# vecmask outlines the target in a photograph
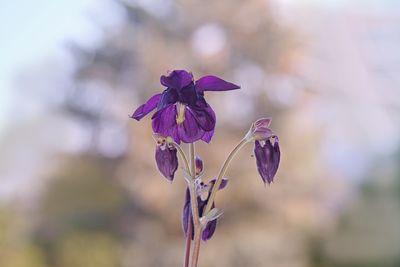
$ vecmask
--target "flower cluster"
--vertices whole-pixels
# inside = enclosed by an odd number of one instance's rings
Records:
[[[182,226],[187,242],[187,246],[184,266],[188,266],[188,259],[192,260],[192,266],[197,266],[200,240],[207,241],[212,237],[216,229],[217,221],[222,212],[215,207],[215,197],[217,192],[226,187],[228,180],[223,178],[228,167],[233,158],[242,147],[249,143],[254,143],[254,151],[257,169],[264,183],[272,183],[279,167],[280,157],[279,138],[270,128],[271,118],[263,118],[254,122],[248,132],[227,157],[221,168],[219,174],[208,182],[202,181],[204,164],[200,157],[195,157],[194,142],[201,140],[209,143],[213,137],[216,121],[216,115],[203,96],[206,91],[225,91],[239,89],[239,86],[212,75],[202,77],[195,81],[192,74],[184,70],[174,70],[166,76],[161,76],[160,81],[165,88],[162,93],[156,94],[135,110],[130,117],[139,121],[150,112],[156,110],[152,117],[152,127],[156,143],[155,160],[159,171],[168,181],[172,182],[178,167],[178,153],[184,164],[183,173],[188,185],[186,191],[182,215]],[[189,160],[181,146],[181,142],[189,144]],[[190,242],[195,242],[190,258]]]

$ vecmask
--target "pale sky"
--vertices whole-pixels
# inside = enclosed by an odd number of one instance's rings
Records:
[[[101,38],[101,32],[97,25],[118,22],[118,16],[116,16],[114,9],[109,7],[112,2],[104,0],[37,0],[33,1],[25,0],[15,0],[11,1],[3,1],[0,10],[0,36],[1,40],[0,59],[0,137],[9,120],[10,114],[8,114],[10,107],[13,103],[13,81],[16,74],[20,71],[35,64],[52,55],[60,52],[63,48],[63,43],[69,40],[74,40],[83,45],[92,46],[96,44]]]

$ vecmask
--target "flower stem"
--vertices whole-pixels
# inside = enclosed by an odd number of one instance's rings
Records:
[[[187,235],[185,247],[184,263],[184,267],[189,267],[190,253],[191,247],[191,243],[193,228],[193,226],[191,218],[192,216],[192,212],[189,213],[189,218]],[[194,175],[192,175],[193,171],[193,170],[190,169],[189,165],[188,160],[185,153],[182,149],[180,145],[174,142],[172,142],[172,144],[177,150],[185,166],[185,169],[186,173],[190,174],[192,178],[190,182],[190,183],[194,183]],[[190,195],[192,195],[192,190],[190,190]],[[191,188],[190,184],[189,183],[189,188]],[[193,149],[193,155],[194,153],[194,147]]]
[[[186,241],[185,250],[184,267],[189,267],[190,252],[192,235],[193,235],[193,227],[191,217],[191,213],[189,210],[189,216],[188,229],[186,235],[187,233]]]
[[[186,155],[182,149],[181,146],[176,143],[173,142],[172,144],[177,150],[181,157],[181,158],[183,161],[185,165],[186,172],[189,173],[190,173],[190,170],[188,161]]]
[[[243,148],[250,140],[247,138],[245,138],[240,141],[230,153],[223,164],[217,177],[217,179],[212,189],[211,194],[207,203],[207,205],[204,210],[203,215],[206,215],[211,209],[214,202],[215,197],[219,187],[222,181],[222,179],[231,161],[241,148]]]
[[[192,263],[191,267],[197,267],[199,255],[200,249],[201,233],[202,229],[200,225],[195,231],[194,236],[194,243],[192,255]]]
[[[191,199],[191,209],[193,218],[194,234],[194,244],[192,252],[191,263],[191,267],[197,267],[198,260],[200,248],[200,240],[202,227],[200,221],[197,200],[195,180],[196,176],[195,171],[195,152],[194,143],[189,143],[189,152],[191,167],[190,173],[192,177],[192,179],[189,184],[190,195]]]

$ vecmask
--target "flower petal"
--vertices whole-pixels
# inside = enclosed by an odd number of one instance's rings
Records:
[[[218,77],[210,75],[203,77],[196,81],[195,85],[196,87],[196,91],[200,92],[207,91],[224,91],[238,89],[241,87],[239,86],[234,84],[226,81]]]
[[[179,101],[188,105],[195,105],[198,99],[198,96],[193,83],[190,84],[178,90],[179,97]]]
[[[131,117],[132,118],[138,120],[138,121],[145,116],[154,109],[156,108],[159,101],[161,97],[161,94],[155,94],[157,95],[153,95],[145,104],[143,104],[137,108]]]
[[[216,117],[214,112],[211,107],[212,106],[207,105],[206,107],[202,108],[189,107],[188,106],[187,111],[191,112],[200,127],[206,132],[214,130],[216,122]]]
[[[173,136],[173,132],[176,127],[176,119],[177,113],[176,106],[172,104],[171,104],[153,114],[152,119],[152,127],[154,132],[162,135],[163,136]]]
[[[218,189],[219,190],[224,189],[227,185],[229,180],[226,178],[222,178],[221,184],[220,185]],[[210,182],[209,182],[212,186],[210,190],[212,190],[212,188],[214,185],[216,181],[216,178],[212,178],[214,179],[210,180]]]
[[[256,128],[253,133],[255,140],[269,140],[274,134],[271,129],[264,127],[260,128]]]
[[[204,229],[203,228],[202,235],[202,240],[205,241],[210,240],[213,235],[216,229],[217,223],[217,219],[214,220],[209,222],[208,222]],[[204,206],[200,208],[202,212],[203,210],[206,205],[208,201],[209,200],[205,201],[204,202]],[[212,208],[215,208],[215,203],[213,203],[212,206]],[[201,211],[201,216],[203,215]]]
[[[171,88],[180,89],[188,85],[193,81],[193,77],[192,74],[184,70],[175,70],[168,74],[168,76],[162,75],[160,78],[160,83],[165,86]]]
[[[164,90],[158,103],[157,108],[159,110],[171,104],[175,104],[178,100],[178,95],[177,90],[172,88],[167,88],[169,89]]]
[[[204,229],[202,233],[202,240],[205,241],[210,240],[213,235],[216,229],[217,224],[217,220],[213,220],[213,221],[208,222]]]
[[[178,125],[177,130],[178,128],[178,135],[180,140],[186,143],[192,143],[202,138],[205,132],[204,131],[199,125],[194,116],[186,107],[185,111],[185,115],[184,113],[185,118],[182,124]]]
[[[156,163],[159,170],[162,175],[170,181],[172,182],[174,178],[174,175],[178,167],[178,163],[177,152],[176,148],[172,148],[166,147],[162,148],[161,146],[157,145],[155,156]]]
[[[257,120],[254,124],[254,125],[256,129],[259,128],[265,128],[269,127],[270,123],[271,125],[272,119],[271,117],[267,117],[265,118],[261,118]]]
[[[214,130],[206,132],[205,133],[201,139],[202,140],[208,143],[210,142],[213,136],[214,132]]]

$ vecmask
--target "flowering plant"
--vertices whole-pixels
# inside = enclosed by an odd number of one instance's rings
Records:
[[[183,176],[187,182],[187,186],[182,215],[182,226],[186,242],[184,266],[197,267],[201,240],[206,241],[212,237],[216,229],[218,218],[222,215],[222,211],[215,207],[215,198],[218,191],[226,187],[228,181],[224,176],[231,161],[240,149],[249,143],[254,143],[254,151],[257,169],[264,183],[270,184],[273,180],[279,166],[280,156],[279,142],[278,138],[269,127],[271,122],[271,118],[262,118],[253,123],[245,136],[228,155],[220,170],[219,174],[208,182],[203,182],[203,162],[200,157],[195,155],[195,142],[199,141],[210,142],[214,132],[216,121],[215,113],[204,97],[204,91],[224,91],[240,89],[240,86],[233,84],[215,76],[205,76],[195,81],[192,74],[184,70],[174,70],[166,76],[161,76],[160,83],[167,88],[162,92],[153,96],[145,103],[136,109],[131,117],[139,121],[154,109],[158,109],[152,116],[152,126],[154,137],[157,142],[155,156],[157,166],[161,174],[167,179],[172,182],[178,166],[178,153],[181,158],[181,162],[184,166],[183,171]],[[189,144],[189,158],[181,146],[181,142]]]

